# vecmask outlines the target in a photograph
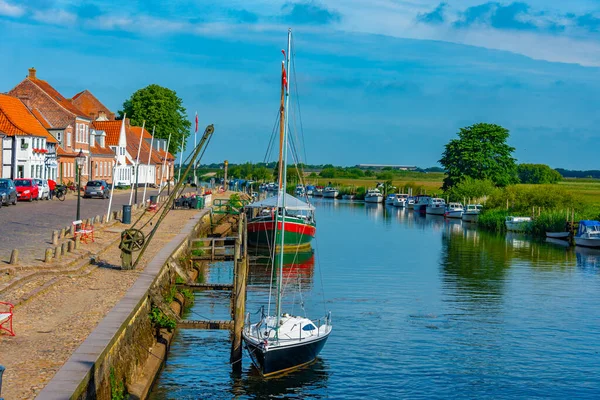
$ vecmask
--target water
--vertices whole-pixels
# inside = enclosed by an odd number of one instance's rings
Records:
[[[447,398],[600,398],[600,299],[600,251],[571,251],[559,245],[533,241],[518,235],[499,236],[478,231],[470,225],[383,206],[316,200],[318,224],[314,261],[305,258],[288,285],[288,301],[298,294],[299,286],[306,292],[305,307],[313,318],[321,316],[325,308],[332,311],[334,330],[317,363],[306,369],[278,379],[263,380],[254,370],[248,357],[244,355],[242,377],[233,376],[228,362],[230,345],[228,332],[181,330],[174,341],[169,358],[152,394],[151,399],[250,398],[330,398],[334,399]],[[188,318],[228,319],[228,299],[218,294],[200,294]],[[269,274],[261,265],[252,267],[247,310],[253,313],[268,295]],[[231,281],[231,270],[224,264],[216,264],[209,271],[210,282]]]

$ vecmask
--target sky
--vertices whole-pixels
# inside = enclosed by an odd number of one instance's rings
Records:
[[[292,92],[294,138],[304,142],[301,160],[311,164],[351,165],[369,163],[436,166],[446,143],[455,137],[460,128],[480,122],[498,123],[511,131],[509,144],[516,148],[514,155],[521,163],[544,163],[556,168],[600,169],[598,150],[600,115],[600,0],[534,0],[512,2],[476,0],[437,1],[431,0],[343,0],[295,1],[265,0],[202,1],[180,0],[84,1],[72,0],[0,0],[0,93],[9,91],[25,77],[30,67],[68,98],[87,88],[115,113],[134,91],[154,83],[173,89],[182,99],[191,121],[197,111],[201,127],[214,122],[215,134],[203,162],[258,162],[264,159],[279,106],[281,51],[286,46],[288,26],[293,30],[295,71],[289,73],[298,90]],[[193,142],[193,135],[188,139],[188,152]]]

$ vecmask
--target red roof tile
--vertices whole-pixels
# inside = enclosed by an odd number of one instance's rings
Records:
[[[56,139],[52,136],[19,99],[8,95],[0,94],[0,131],[9,136],[22,135],[29,135],[45,137],[49,143],[57,143]]]
[[[93,121],[93,125],[94,129],[98,130],[105,131],[106,135],[105,141],[107,146],[118,146],[121,126],[123,120],[117,120],[113,121]],[[126,131],[127,133],[128,127],[126,123]]]
[[[96,144],[95,146],[91,147],[91,152],[93,156],[102,156],[106,155],[111,156],[115,156],[115,152],[113,150],[108,147],[101,147]]]
[[[74,96],[70,101],[88,116],[93,119],[97,118],[101,111],[105,113],[108,119],[114,119],[114,114],[104,105],[90,92],[88,90],[84,90]]]
[[[57,103],[65,109],[76,116],[86,118],[90,117],[74,105],[57,91],[49,84],[46,81],[35,78],[29,77],[27,79],[34,83],[47,94]]]
[[[42,125],[43,127],[47,129],[51,129],[52,127],[45,117],[43,116],[37,108],[33,108],[31,111],[32,113],[38,120]]]

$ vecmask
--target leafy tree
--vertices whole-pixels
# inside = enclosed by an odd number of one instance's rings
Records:
[[[142,126],[143,121],[146,120],[146,128],[150,131],[155,126],[155,137],[159,138],[166,139],[171,135],[169,150],[172,154],[176,154],[181,149],[182,138],[187,138],[190,134],[191,122],[187,119],[186,110],[182,105],[182,101],[173,90],[153,84],[141,89],[137,90],[130,98],[123,103],[123,110],[119,110],[119,118],[122,119],[125,113],[133,125]]]
[[[547,165],[543,164],[520,164],[518,167],[518,175],[521,183],[540,184],[551,184],[558,183],[562,178],[561,174]]]
[[[439,162],[445,168],[446,174],[443,185],[444,190],[449,189],[467,177],[479,180],[490,179],[496,186],[505,186],[518,182],[516,163],[512,155],[515,149],[506,143],[510,131],[498,125],[485,123],[479,123],[460,129],[458,134],[459,138],[452,140],[445,146],[445,150]]]

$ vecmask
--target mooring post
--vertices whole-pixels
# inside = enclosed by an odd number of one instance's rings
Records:
[[[234,322],[233,337],[230,361],[234,373],[242,373],[242,332],[244,324],[246,291],[247,271],[245,260],[241,258],[240,248],[241,242],[241,229],[243,225],[243,215],[241,213],[238,226],[240,229],[236,240],[235,251],[235,283],[234,287],[235,293],[235,307]]]

